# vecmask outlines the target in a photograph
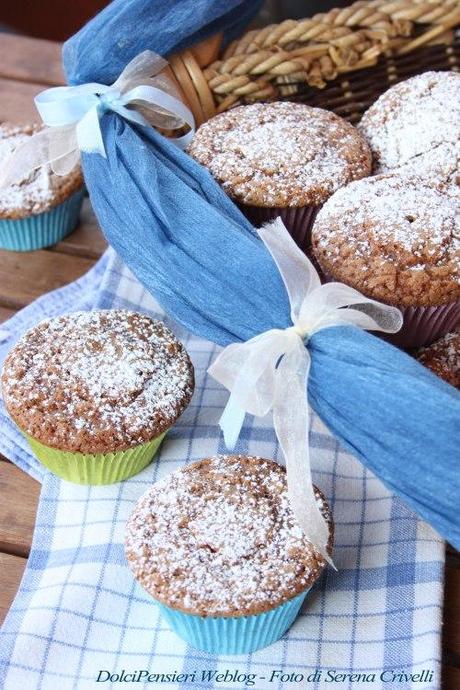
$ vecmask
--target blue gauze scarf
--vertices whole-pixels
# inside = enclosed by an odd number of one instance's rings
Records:
[[[290,326],[289,302],[278,270],[249,223],[205,170],[155,131],[129,124],[113,113],[105,114],[101,124],[108,159],[96,154],[83,154],[84,173],[93,206],[106,237],[132,271],[172,317],[194,333],[222,345],[245,340],[269,329]],[[308,387],[309,402],[338,439],[397,494],[456,547],[460,547],[460,474],[458,470],[460,426],[460,395],[404,353],[372,335],[352,327],[341,326],[318,331],[308,342],[312,363]],[[223,25],[235,28],[249,17],[259,3],[209,0],[183,0],[165,3],[160,0],[116,0],[64,45],[64,61],[69,83],[77,84],[89,81],[112,83],[131,58],[147,48],[165,56],[210,34]]]

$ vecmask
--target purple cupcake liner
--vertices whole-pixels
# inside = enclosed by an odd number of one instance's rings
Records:
[[[430,345],[441,337],[454,330],[460,323],[460,300],[448,304],[436,306],[398,306],[403,316],[403,326],[397,334],[383,334],[384,339],[398,347],[405,349],[411,349]]]
[[[403,318],[403,325],[398,333],[390,334],[376,332],[374,334],[399,348],[409,350],[430,345],[443,336],[452,331],[460,324],[460,300],[446,304],[435,306],[404,306],[396,304],[390,305],[396,307],[401,311]],[[323,282],[332,282],[338,279],[323,271],[321,277]]]
[[[236,203],[243,213],[255,227],[260,227],[264,224],[280,216],[284,224],[296,243],[303,251],[307,252],[311,245],[311,231],[317,214],[321,206],[312,206],[280,208],[273,208],[252,206]]]

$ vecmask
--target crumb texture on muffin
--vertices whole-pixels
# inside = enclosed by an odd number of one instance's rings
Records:
[[[419,178],[428,182],[433,186],[447,193],[460,193],[460,141],[455,144],[444,143],[429,151],[416,156],[395,170],[399,175],[414,178]]]
[[[68,175],[60,176],[54,174],[48,166],[43,166],[33,172],[24,179],[0,190],[0,219],[17,219],[47,211],[66,200],[70,195],[82,187],[83,181],[80,166],[75,167]],[[38,125],[18,126],[3,122],[0,126],[0,165],[4,165],[10,155],[32,135],[42,128]]]
[[[196,462],[173,473],[151,487],[138,502],[127,524],[125,547],[129,565],[136,579],[157,600],[172,608],[203,616],[230,616],[255,614],[272,609],[308,589],[318,577],[326,562],[302,533],[289,506],[285,470],[273,461],[248,456],[234,455],[214,457]],[[317,502],[330,527],[330,549],[332,544],[332,520],[324,496],[316,489]]]
[[[460,328],[455,331],[447,334],[428,347],[422,348],[417,352],[417,359],[425,366],[431,370],[438,376],[455,387],[460,388]]]
[[[149,441],[169,428],[186,407],[192,396],[194,384],[193,367],[185,349],[164,324],[139,313],[120,310],[77,312],[44,321],[26,333],[12,349],[5,360],[2,377],[3,396],[8,412],[21,429],[44,444],[58,449],[88,453],[116,452]]]
[[[419,180],[412,180],[394,175],[382,175],[352,183],[335,194],[320,210],[314,226],[312,239],[315,255],[325,273],[334,279],[350,285],[371,297],[391,304],[409,306],[435,306],[460,300],[460,257],[459,196],[446,194]]]
[[[368,144],[353,126],[332,112],[293,102],[276,102],[240,106],[218,115],[201,125],[187,151],[206,167],[232,198],[244,204],[265,207],[296,207],[321,204],[341,186],[371,173],[371,156]]]
[[[398,83],[385,92],[364,114],[358,127],[370,144],[374,159],[374,172],[382,173],[398,169],[402,173],[407,173],[433,177],[448,184],[459,184],[458,162],[460,155],[460,74],[453,72],[438,72],[430,71]]]

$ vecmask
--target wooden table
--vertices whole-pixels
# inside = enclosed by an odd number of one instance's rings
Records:
[[[73,234],[51,249],[22,254],[0,250],[0,323],[45,292],[61,286],[83,275],[103,252],[106,244],[87,202],[83,212],[81,224]],[[63,83],[59,44],[40,40],[0,34],[0,52],[2,59],[0,66],[0,121],[8,120],[17,123],[24,123],[38,120],[32,98],[46,86]],[[29,554],[39,493],[39,484],[0,455],[0,488],[1,492],[0,511],[0,623],[5,616],[17,590]],[[458,690],[460,686],[460,555],[448,547],[447,552],[443,644],[444,655],[443,676],[443,690]]]

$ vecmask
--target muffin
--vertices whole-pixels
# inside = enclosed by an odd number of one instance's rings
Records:
[[[269,645],[280,638],[292,624],[308,592],[325,567],[324,559],[304,535],[289,507],[285,470],[273,461],[250,456],[232,455],[204,459],[182,468],[153,485],[138,502],[126,526],[125,552],[129,566],[138,582],[156,601],[173,630],[194,647],[218,654],[246,654]],[[329,525],[330,535],[328,550],[332,549],[333,525],[328,506],[321,492],[315,488],[318,504]]]
[[[18,251],[27,251],[47,247],[58,242],[71,232],[77,225],[83,197],[83,179],[79,165],[68,175],[58,176],[51,172],[49,166],[42,166],[20,181],[0,188],[0,248]],[[15,126],[8,124],[0,124],[0,174],[12,153],[41,128],[35,126]]]
[[[371,155],[368,145],[353,126],[332,112],[293,102],[276,102],[236,107],[209,120],[199,128],[188,149],[189,154],[207,168],[253,224],[259,226],[279,215],[301,249],[309,249],[311,225],[319,208],[336,190],[352,181],[369,175],[371,171]]]
[[[3,397],[8,413],[26,437],[37,458],[54,473],[70,481],[87,484],[110,484],[136,474],[150,463],[166,432],[175,422],[190,401],[194,387],[193,367],[186,351],[165,325],[143,314],[120,310],[77,312],[44,321],[26,333],[12,349],[5,360],[2,376]]]
[[[405,164],[396,170],[397,174],[415,179],[419,178],[437,188],[447,193],[460,194],[460,141],[455,144],[445,143],[426,153],[416,157]]]
[[[416,355],[419,362],[428,368],[445,381],[460,389],[460,329],[454,332],[448,333],[427,348],[421,348]]]
[[[330,279],[348,284],[370,298],[399,307],[405,320],[400,332],[386,338],[402,347],[416,347],[430,344],[446,333],[454,329],[460,321],[460,265],[459,196],[445,194],[423,181],[400,177],[396,175],[381,175],[352,183],[346,188],[338,191],[324,206],[318,215],[313,230],[313,250],[323,272]]]
[[[374,172],[381,173],[396,171],[401,174],[414,174],[448,184],[459,184],[460,130],[460,74],[455,72],[437,72],[429,71],[397,84],[384,93],[364,114],[358,128],[370,144],[374,160]]]

